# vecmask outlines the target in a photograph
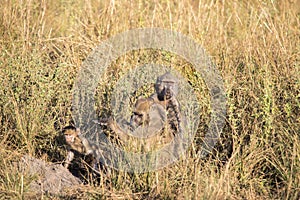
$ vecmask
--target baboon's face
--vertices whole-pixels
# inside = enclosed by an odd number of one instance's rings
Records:
[[[135,106],[133,113],[131,117],[130,124],[135,127],[147,124],[149,120],[149,113],[150,105],[148,100],[144,98],[139,98],[136,103]]]
[[[157,78],[156,84],[155,85],[155,89],[159,99],[162,100],[167,100],[172,98],[172,97],[177,95],[178,89],[177,79],[168,72],[168,73],[165,74]]]
[[[78,137],[78,133],[79,133],[75,128],[71,127],[70,128],[66,128],[63,132],[65,139],[67,143],[67,144],[71,145],[75,143],[75,139]]]
[[[176,83],[172,81],[161,81],[163,82],[158,82],[156,85],[156,91],[157,93],[159,98],[162,99],[166,100],[170,99],[174,96],[176,96],[175,87],[176,87]]]
[[[66,142],[69,144],[74,143],[75,137],[71,132],[72,131],[68,131],[64,134]]]
[[[67,126],[69,127],[64,128],[63,132],[65,139],[66,143],[70,149],[74,150],[80,153],[84,153],[85,152],[85,148],[83,144],[81,139],[79,137],[80,133],[81,134],[79,129],[72,126]]]

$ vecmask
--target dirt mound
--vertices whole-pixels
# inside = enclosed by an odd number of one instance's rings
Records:
[[[42,194],[62,194],[65,189],[77,186],[82,184],[81,180],[71,174],[68,169],[67,169],[60,164],[48,163],[42,160],[38,159],[26,155],[22,157],[19,167],[20,171],[30,176],[37,176],[30,184],[29,190],[35,193]]]

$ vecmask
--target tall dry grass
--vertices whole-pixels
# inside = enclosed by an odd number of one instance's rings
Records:
[[[58,198],[101,198],[223,199],[300,199],[300,193],[300,63],[300,17],[299,0],[255,1],[172,1],[166,0],[149,2],[144,0],[122,1],[80,0],[76,1],[66,0],[39,1],[35,0],[21,1],[3,0],[1,4],[0,13],[0,97],[0,188],[1,198],[22,199],[29,195],[28,186],[32,177],[25,177],[14,170],[12,162],[25,153],[54,162],[62,161],[66,153],[56,138],[63,126],[69,124],[72,119],[70,107],[72,100],[72,89],[74,81],[82,63],[87,56],[99,43],[115,34],[137,27],[159,27],[179,31],[195,39],[211,54],[224,80],[228,99],[227,122],[222,134],[222,139],[213,156],[201,160],[196,158],[191,148],[188,158],[160,171],[138,175],[114,172],[108,185],[104,181],[99,184],[89,184],[80,190],[69,190],[66,196]],[[101,92],[109,94],[116,80],[111,79],[112,75],[119,77],[130,65],[142,60],[151,60],[151,52],[131,52],[112,66],[110,71],[99,82]],[[205,85],[201,84],[201,79],[188,70],[183,72],[190,80],[204,106],[209,107],[209,99],[201,99],[205,94]],[[178,59],[161,53],[158,57],[157,62],[176,64],[181,63]],[[205,125],[209,116],[204,111],[199,129],[199,135],[205,130]],[[103,98],[98,110],[108,109]],[[193,147],[197,147],[196,139]],[[123,66],[124,60],[127,65]]]

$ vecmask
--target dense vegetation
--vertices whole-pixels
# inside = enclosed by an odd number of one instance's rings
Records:
[[[212,57],[223,78],[227,94],[227,108],[226,124],[222,134],[222,138],[213,155],[203,159],[198,159],[195,154],[199,139],[195,141],[186,159],[162,170],[143,174],[129,174],[115,171],[109,181],[104,177],[100,183],[92,180],[80,189],[70,189],[65,196],[83,198],[145,198],[180,199],[184,198],[213,199],[300,199],[300,14],[299,1],[285,0],[263,1],[259,0],[247,1],[218,1],[206,0],[198,2],[193,0],[176,2],[167,0],[149,2],[144,0],[123,1],[81,0],[76,1],[64,0],[40,1],[36,0],[20,1],[2,0],[0,11],[0,184],[0,198],[22,199],[29,195],[28,185],[33,177],[24,176],[15,170],[13,162],[26,153],[47,161],[62,162],[66,154],[65,150],[58,137],[63,127],[70,124],[72,120],[71,109],[73,84],[83,61],[100,42],[116,34],[133,28],[144,27],[159,27],[173,30],[186,34],[202,45]],[[98,99],[98,111],[109,111],[107,96],[117,79],[135,63],[153,61],[160,63],[170,63],[174,66],[184,63],[182,59],[164,52],[147,50],[129,53],[112,64],[105,77],[99,80]],[[209,98],[201,76],[195,75],[192,66],[180,72],[190,81],[205,111],[209,110]],[[209,118],[208,112],[203,112],[199,129],[199,135],[204,132]]]

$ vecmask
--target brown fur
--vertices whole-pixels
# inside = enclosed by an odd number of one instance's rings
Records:
[[[64,128],[63,132],[67,145],[67,149],[68,153],[65,165],[65,167],[68,167],[71,162],[73,161],[74,157],[74,152],[72,151],[76,151],[81,154],[86,155],[92,155],[93,159],[91,163],[89,164],[93,165],[95,164],[97,157],[96,149],[97,150],[98,149],[95,145],[90,142],[85,138],[81,136],[81,133],[79,129],[72,126],[69,126]]]
[[[132,116],[131,114],[130,124],[132,127],[136,127],[144,125],[149,125],[150,120],[149,118],[150,106],[152,105],[152,101],[150,99],[142,97],[139,97],[136,102],[135,105],[133,112]]]
[[[130,145],[139,149],[143,149],[144,151],[148,151],[152,149],[158,145],[156,144],[162,144],[166,134],[162,131],[163,129],[166,116],[163,106],[156,104],[156,106],[151,98],[139,97],[135,104],[132,115],[131,114],[130,126],[127,130],[123,130],[113,118],[109,118],[106,122],[101,125],[105,124],[109,127],[116,136],[120,139],[122,143],[129,143]],[[136,133],[146,133],[150,132],[150,136],[144,135],[136,135],[136,137],[130,135],[126,131],[130,132],[130,130],[135,131],[139,131]],[[158,133],[154,132],[160,129],[154,129],[158,126],[162,126],[162,130]],[[147,131],[142,131],[143,128]]]

